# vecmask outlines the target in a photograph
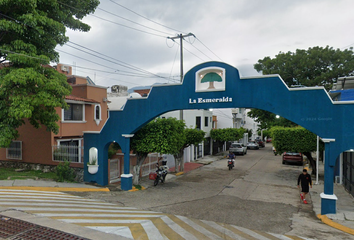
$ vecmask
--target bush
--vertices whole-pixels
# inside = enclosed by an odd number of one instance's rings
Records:
[[[70,166],[70,162],[66,160],[65,161],[60,163],[56,168],[55,173],[56,171],[57,181],[59,182],[63,182],[65,181],[72,182],[75,176],[74,169],[73,170]]]

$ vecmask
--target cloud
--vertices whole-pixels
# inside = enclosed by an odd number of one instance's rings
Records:
[[[178,40],[174,43],[166,38],[181,33],[192,32],[198,39],[191,37],[185,38],[183,54],[184,72],[205,61],[215,60],[225,62],[238,68],[242,76],[258,75],[253,69],[253,64],[267,56],[274,57],[277,53],[328,45],[337,48],[354,45],[354,41],[347,37],[353,27],[354,17],[352,13],[354,2],[350,0],[311,0],[289,1],[271,0],[267,1],[259,0],[252,1],[240,0],[200,0],[190,1],[184,0],[176,1],[160,0],[148,1],[126,0],[122,1],[112,0],[129,9],[128,10],[107,0],[100,3],[99,8],[135,22],[145,25],[157,31],[142,27],[97,9],[94,16],[87,16],[82,20],[92,26],[91,31],[87,33],[67,31],[71,41],[96,51],[99,57],[87,54],[64,45],[56,49],[74,54],[74,57],[60,51],[60,62],[77,66],[76,71],[77,75],[89,76],[102,86],[110,86],[114,84],[121,84],[130,87],[152,84],[156,82],[171,82],[167,77],[174,76],[178,82],[180,71],[180,56]],[[131,12],[138,13],[169,28],[164,27],[147,20]],[[144,33],[130,28],[139,29],[156,35]],[[154,77],[150,72],[166,78]],[[142,74],[150,77],[136,77]],[[111,22],[105,21],[98,18],[104,18]],[[120,26],[116,24],[122,24],[129,27]],[[83,69],[78,67],[86,67],[91,69]],[[103,73],[97,70],[108,71]]]

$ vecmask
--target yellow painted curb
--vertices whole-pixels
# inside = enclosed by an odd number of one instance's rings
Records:
[[[352,229],[348,227],[342,225],[333,221],[330,219],[325,215],[318,214],[317,217],[324,223],[332,227],[345,232],[350,234],[354,235],[354,229]]]
[[[141,189],[139,189],[134,186],[133,187],[131,190],[127,190],[130,192],[133,192],[141,190],[145,190],[146,188],[142,186],[141,185]]]
[[[69,192],[73,191],[74,192],[107,192],[111,191],[107,188],[82,188],[58,187],[19,187],[21,186],[8,187],[4,186],[6,187],[0,187],[0,189],[6,189],[25,190],[46,191],[59,192]]]
[[[174,175],[178,176],[184,174],[184,172],[179,172]]]

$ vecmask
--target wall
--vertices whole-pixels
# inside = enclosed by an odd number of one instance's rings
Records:
[[[6,158],[6,149],[1,147],[0,152],[0,160],[5,160],[17,162],[33,163],[46,164],[50,165],[54,163],[52,163],[51,132],[47,131],[45,126],[43,126],[38,129],[35,128],[26,120],[24,125],[19,128],[20,137],[17,139],[22,142],[22,160],[14,160]]]

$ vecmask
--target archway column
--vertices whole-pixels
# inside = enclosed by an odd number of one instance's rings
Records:
[[[134,136],[134,134],[122,134],[122,135],[124,138],[123,142],[124,142],[122,147],[121,145],[121,148],[124,154],[124,164],[123,173],[121,176],[121,189],[127,191],[132,189],[132,179],[133,175],[130,172],[130,138]]]
[[[321,200],[321,213],[322,215],[327,214],[335,214],[336,212],[336,202],[338,198],[337,197],[334,193],[333,188],[334,190],[334,171],[335,161],[332,160],[336,158],[334,157],[331,150],[331,144],[336,140],[334,139],[323,139],[322,137],[322,140],[325,144],[325,156],[324,177],[324,192],[320,194]]]

